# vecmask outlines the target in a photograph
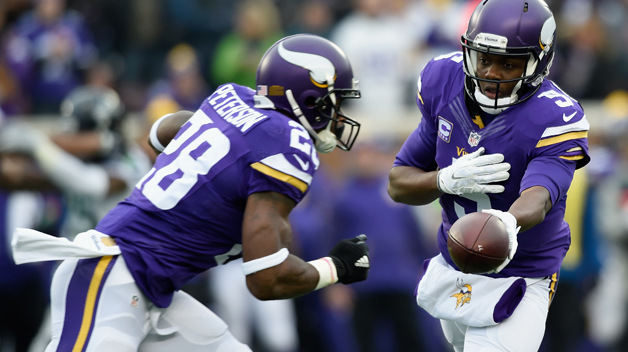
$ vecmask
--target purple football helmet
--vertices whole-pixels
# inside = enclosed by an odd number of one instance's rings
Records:
[[[464,71],[468,78],[465,81],[465,88],[468,95],[475,100],[482,109],[490,113],[498,113],[510,106],[523,102],[533,95],[539,88],[544,78],[549,72],[554,56],[556,33],[556,23],[553,15],[547,4],[542,0],[483,0],[477,6],[470,19],[467,31],[461,38],[464,56]],[[491,80],[478,77],[477,72],[477,52],[501,55],[527,57],[527,63],[522,77],[509,80]],[[490,99],[482,94],[479,90],[479,81],[489,82],[498,84],[499,90],[499,83],[518,82],[510,97]]]
[[[273,104],[275,109],[280,110],[300,123],[306,128],[315,140],[317,150],[324,153],[329,152],[337,146],[344,150],[350,150],[356,139],[361,125],[341,112],[341,105],[344,100],[350,98],[360,98],[360,93],[357,81],[353,76],[351,65],[343,51],[334,43],[324,38],[309,34],[299,34],[282,38],[267,50],[260,62],[256,75],[257,95],[267,98]]]

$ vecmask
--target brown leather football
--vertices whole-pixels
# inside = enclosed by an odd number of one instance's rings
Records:
[[[465,273],[478,274],[490,272],[497,268],[507,258],[509,250],[509,241],[506,227],[500,219],[490,214],[481,212],[474,212],[466,215],[457,220],[452,226],[449,231],[447,244],[449,253],[453,261],[460,270]]]

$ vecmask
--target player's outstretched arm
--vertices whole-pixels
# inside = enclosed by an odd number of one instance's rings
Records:
[[[126,189],[125,181],[109,175],[106,169],[100,164],[86,162],[60,148],[44,133],[24,123],[18,121],[5,125],[0,132],[0,151],[15,152],[30,155],[37,164],[42,173],[56,188],[96,199],[102,199],[108,195]]]
[[[427,172],[419,168],[408,166],[397,166],[392,168],[389,175],[388,192],[389,196],[396,202],[412,205],[422,205],[429,204],[443,194],[437,187],[437,171]]]
[[[545,187],[539,186],[534,186],[523,191],[520,196],[511,206],[508,212],[514,215],[517,220],[517,225],[521,227],[521,233],[540,223],[544,220],[545,216],[552,208],[552,203],[549,191]]]
[[[503,162],[504,156],[498,153],[484,155],[485,150],[482,146],[476,151],[461,157],[448,166],[433,172],[426,172],[417,168],[406,166],[397,166],[390,171],[388,192],[392,199],[398,202],[414,205],[422,205],[430,203],[444,193],[459,195],[470,193],[500,193],[504,191],[504,187],[495,183],[507,180],[509,176],[510,163]]]
[[[0,151],[0,188],[7,190],[32,190],[37,191],[58,190],[58,187],[48,178],[31,158],[20,154],[5,154]]]
[[[365,237],[357,237],[353,239],[340,241],[328,256],[311,262],[306,262],[294,255],[288,253],[287,249],[293,237],[288,217],[295,205],[294,201],[281,194],[273,192],[263,192],[249,195],[244,216],[242,238],[243,249],[244,271],[248,288],[255,297],[261,300],[285,299],[296,297],[337,282],[350,283],[365,280],[369,270],[368,246],[364,243]]]
[[[551,210],[552,204],[550,194],[548,190],[541,186],[533,186],[523,191],[518,199],[511,205],[510,209],[506,212],[494,209],[486,209],[482,211],[498,217],[503,222],[506,227],[509,238],[509,253],[508,257],[494,272],[498,273],[509,264],[514,257],[516,253],[518,245],[518,232],[525,231],[538,224],[544,220],[546,214]]]

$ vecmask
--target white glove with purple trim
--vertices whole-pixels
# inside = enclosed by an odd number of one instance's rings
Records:
[[[470,193],[500,193],[504,191],[504,186],[500,185],[492,185],[488,183],[491,183],[503,181],[509,178],[510,163],[503,162],[504,158],[503,154],[498,153],[494,154],[483,155],[485,148],[481,147],[477,151],[463,156],[458,159],[451,165],[440,170],[437,175],[437,185],[439,190],[445,193],[459,195]]]
[[[507,212],[503,212],[499,210],[493,209],[483,209],[482,212],[490,214],[499,218],[503,222],[506,227],[509,238],[509,252],[508,256],[500,266],[494,270],[494,273],[499,273],[503,268],[507,266],[514,257],[518,246],[517,235],[521,227],[522,226],[517,226],[517,221],[515,217],[511,213]]]

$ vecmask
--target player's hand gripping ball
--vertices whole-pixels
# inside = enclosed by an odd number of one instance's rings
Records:
[[[475,274],[491,273],[502,264],[509,254],[509,238],[505,225],[498,217],[482,212],[475,212],[466,215],[458,219],[449,230],[447,244],[450,256],[458,268],[464,273]]]

